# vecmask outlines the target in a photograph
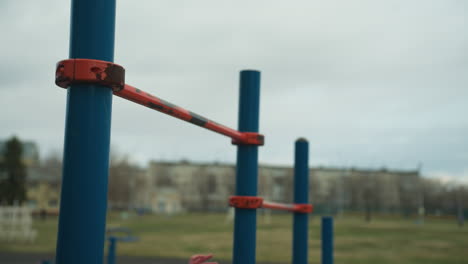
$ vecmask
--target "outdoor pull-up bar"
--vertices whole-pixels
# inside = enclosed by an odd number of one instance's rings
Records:
[[[264,136],[257,133],[240,132],[231,128],[227,127],[202,116],[180,107],[166,101],[134,87],[126,84],[123,90],[119,91],[115,91],[114,94],[120,97],[150,108],[188,122],[226,136],[232,138],[234,144],[244,144],[263,145],[264,141]]]
[[[216,132],[232,138],[234,144],[238,145],[237,164],[237,195],[257,195],[258,146],[263,144],[263,137],[258,132],[259,118],[260,72],[252,70],[241,71],[240,79],[239,127],[238,131],[219,124],[125,84],[123,67],[113,64],[116,0],[73,0],[71,6],[70,60],[60,61],[56,70],[56,84],[68,89],[65,130],[63,168],[56,259],[56,264],[99,264],[103,262],[106,217],[112,99],[113,94]],[[236,214],[234,237],[235,245],[233,264],[255,264],[255,253],[256,213],[249,210],[237,209]]]
[[[289,204],[265,201],[260,197],[255,196],[253,191],[242,195],[238,195],[230,197],[229,202],[230,206],[236,207],[236,218],[238,212],[249,212],[255,215],[256,209],[263,208],[287,211],[294,213],[293,224],[293,255],[292,264],[308,264],[308,214],[312,212],[312,206],[309,202],[309,180],[308,157],[308,143],[306,139],[300,138],[295,143],[294,183],[294,204]],[[234,249],[248,245],[255,245],[255,237],[254,236],[239,240],[234,239]],[[237,183],[244,188],[252,188],[253,184],[256,183],[257,178],[249,178],[250,182],[240,182],[238,173]],[[244,255],[237,255],[234,251],[234,259],[245,257]],[[246,181],[248,179],[241,179]]]
[[[252,132],[241,132],[225,126],[173,104],[125,83],[125,69],[119,65],[111,62],[91,59],[67,59],[57,63],[56,76],[56,84],[63,88],[67,88],[74,84],[102,84],[111,88],[114,94],[120,97],[160,112],[191,123],[231,138],[233,144],[260,145],[264,145],[264,136],[258,133]]]
[[[294,213],[293,264],[307,264],[308,240],[307,230],[308,214],[312,208],[308,203],[308,142],[304,139],[296,140],[295,161],[294,205],[265,202],[257,197],[258,173],[258,146],[263,145],[263,137],[259,132],[260,71],[252,70],[240,71],[238,130],[231,129],[192,112],[172,104],[134,87],[125,84],[125,71],[123,67],[113,63],[115,19],[115,0],[72,0],[70,59],[59,62],[56,71],[56,84],[68,90],[63,166],[63,171],[56,259],[56,264],[100,264],[103,260],[105,227],[106,216],[112,94],[226,136],[232,138],[232,143],[237,145],[236,186],[235,197],[254,197],[263,207],[290,211]],[[233,264],[255,264],[256,238],[256,210],[246,207],[236,206],[235,210]]]

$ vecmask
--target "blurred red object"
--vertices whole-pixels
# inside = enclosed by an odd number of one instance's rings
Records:
[[[213,257],[213,254],[204,255],[198,254],[192,256],[189,261],[189,264],[218,264],[218,262],[205,262]]]

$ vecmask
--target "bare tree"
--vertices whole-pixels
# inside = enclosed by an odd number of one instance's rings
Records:
[[[57,151],[53,151],[49,153],[48,153],[45,158],[41,161],[40,168],[42,174],[47,176],[49,180],[57,184],[60,183],[61,179],[62,171],[62,163],[61,154]]]
[[[114,152],[115,153],[111,153],[111,159],[109,171],[108,197],[109,201],[109,207],[115,209],[126,209],[130,206],[132,191],[135,187],[137,175],[139,171],[138,167],[130,162],[127,155],[120,155]]]

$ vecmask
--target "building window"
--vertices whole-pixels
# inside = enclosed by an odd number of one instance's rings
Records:
[[[29,199],[27,203],[29,207],[34,209],[37,208],[37,201],[33,199],[30,200]]]

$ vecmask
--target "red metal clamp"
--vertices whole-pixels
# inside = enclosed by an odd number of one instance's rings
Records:
[[[57,63],[55,84],[63,88],[66,88],[75,83],[84,83],[97,84],[111,87],[113,91],[119,91],[123,89],[125,85],[125,69],[120,65],[105,61],[89,59],[66,59],[68,60],[63,60]]]
[[[254,196],[231,196],[229,200],[229,205],[233,207],[247,209],[253,209],[262,208],[263,198]]]
[[[232,144],[237,145],[264,145],[264,135],[254,132],[241,132],[242,134],[242,139],[234,139],[232,140]]]
[[[293,212],[302,213],[312,213],[313,209],[313,206],[310,204],[294,204],[294,207]]]

